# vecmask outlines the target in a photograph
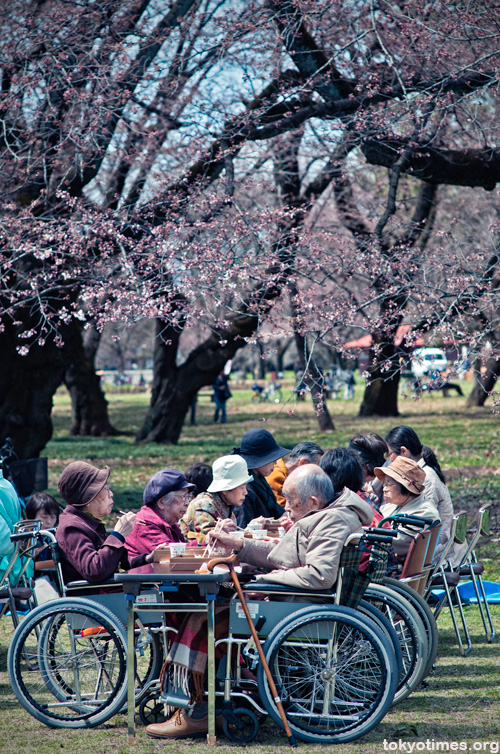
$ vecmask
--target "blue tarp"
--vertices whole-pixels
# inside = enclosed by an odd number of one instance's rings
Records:
[[[463,604],[477,604],[477,598],[472,581],[464,581],[458,585],[458,588]],[[500,604],[500,583],[487,581],[482,581],[486,596],[487,602],[491,604]],[[432,594],[439,600],[441,600],[445,593],[443,589],[433,589]]]
[[[482,580],[482,582],[488,603],[496,604],[500,603],[500,583]],[[471,603],[477,603],[477,599],[472,580],[471,581],[463,582],[458,585],[458,589],[461,597],[464,602],[467,601]]]

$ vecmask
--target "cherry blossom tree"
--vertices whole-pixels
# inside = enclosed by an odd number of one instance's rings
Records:
[[[211,383],[225,362],[266,328],[276,337],[301,335],[314,382],[314,344],[342,348],[346,327],[371,332],[374,344],[363,413],[390,413],[401,359],[418,336],[427,333],[467,345],[475,358],[497,358],[496,226],[493,220],[487,247],[480,236],[458,237],[453,228],[464,216],[454,217],[451,226],[440,224],[438,199],[447,190],[486,192],[493,207],[500,173],[497,121],[499,38],[498,16],[483,4],[320,0],[60,0],[15,0],[1,10],[0,163],[3,177],[0,239],[2,328],[0,342],[8,372],[0,377],[0,436],[12,435],[22,456],[37,454],[49,438],[52,395],[72,365],[82,364],[90,375],[93,359],[79,357],[76,330],[115,321],[126,324],[145,317],[156,320],[155,371],[151,407],[138,439],[176,443],[192,397],[201,386]],[[79,423],[98,433],[106,430],[105,407],[96,388],[94,407]],[[208,334],[179,364],[181,336],[195,324]],[[394,348],[393,335],[402,319],[411,327],[401,350]],[[292,149],[297,156],[284,170],[283,155]],[[73,379],[76,404],[83,381]]]

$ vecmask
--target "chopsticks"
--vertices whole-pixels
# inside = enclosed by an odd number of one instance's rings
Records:
[[[214,551],[217,545],[215,540],[213,544],[208,544],[205,549],[202,556],[204,559],[210,556]],[[214,527],[213,531],[216,532],[220,531],[223,519],[219,519],[216,523],[215,527]]]

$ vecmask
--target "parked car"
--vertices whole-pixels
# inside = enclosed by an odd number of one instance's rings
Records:
[[[411,366],[413,374],[417,377],[421,377],[432,372],[442,372],[448,367],[448,361],[445,352],[438,348],[423,348],[415,351],[412,356]]]

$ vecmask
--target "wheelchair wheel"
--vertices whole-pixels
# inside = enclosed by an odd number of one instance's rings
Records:
[[[372,620],[379,626],[391,643],[394,652],[396,664],[395,668],[398,678],[401,676],[403,666],[401,648],[398,636],[395,630],[387,617],[380,612],[375,606],[365,600],[361,600],[356,610],[363,615],[367,615]]]
[[[139,705],[138,712],[142,723],[146,725],[165,722],[168,718],[165,714],[165,707],[163,703],[159,701],[159,696],[158,692],[149,692],[142,700]]]
[[[238,709],[228,711],[224,713],[223,730],[226,737],[231,741],[238,743],[249,743],[256,737],[259,725],[257,717],[252,711],[246,708],[236,708]]]
[[[403,665],[393,703],[399,703],[412,693],[424,678],[427,661],[428,646],[425,628],[416,611],[408,601],[400,594],[393,591],[387,587],[371,583],[365,593],[364,599],[372,604],[387,617],[397,634],[400,644]]]
[[[424,675],[424,679],[430,673],[436,661],[439,642],[438,629],[434,613],[424,598],[416,591],[406,584],[396,579],[385,577],[383,584],[404,596],[416,610],[424,625],[426,632],[428,643],[428,656]]]
[[[397,675],[393,669],[396,663],[392,644],[372,620],[349,608],[320,605],[299,610],[279,623],[270,633],[264,645],[264,651],[291,729],[297,738],[308,742],[341,743],[357,739],[375,727],[390,708],[397,684]],[[274,721],[281,725],[281,720],[263,669],[259,664],[258,678],[262,701]]]
[[[120,711],[126,701],[126,636],[122,625],[108,609],[83,598],[70,598],[43,605],[28,615],[15,632],[8,653],[8,669],[10,681],[18,699],[25,709],[39,721],[51,727],[83,728],[99,725]]]

